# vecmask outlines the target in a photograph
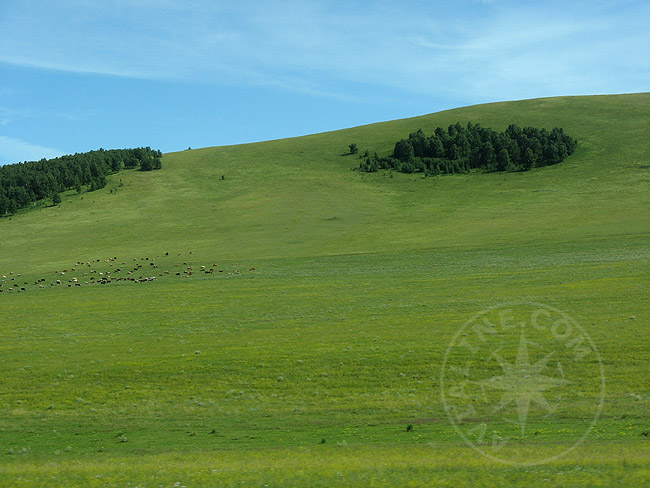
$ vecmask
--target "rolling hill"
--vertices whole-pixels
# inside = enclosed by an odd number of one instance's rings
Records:
[[[162,171],[145,175],[131,170],[111,177],[105,189],[81,195],[66,194],[60,206],[25,211],[0,221],[0,274],[15,291],[0,294],[0,453],[0,482],[14,486],[127,483],[152,485],[237,486],[241,482],[288,486],[391,486],[408,484],[430,486],[435,481],[469,486],[479,475],[487,487],[522,483],[642,485],[650,478],[647,412],[650,408],[648,287],[650,279],[650,93],[552,98],[478,105],[417,117],[291,139],[164,154]],[[579,447],[559,458],[575,441],[573,434],[592,419],[601,391],[596,387],[580,392],[567,386],[554,419],[535,406],[527,421],[536,428],[502,451],[516,462],[536,450],[555,460],[535,467],[504,464],[482,456],[465,444],[448,420],[441,401],[440,373],[448,346],[465,323],[486,307],[521,301],[545,304],[565,312],[585,328],[601,355],[607,387],[597,423]],[[356,171],[360,158],[344,154],[349,144],[385,154],[408,133],[469,121],[503,131],[507,126],[562,127],[579,142],[576,152],[560,164],[519,173],[449,175],[431,178],[387,172],[367,174]],[[157,280],[83,286],[92,272],[116,274],[117,266]],[[501,346],[516,356],[518,339]],[[573,372],[578,376],[589,373],[586,362]],[[496,374],[487,362],[484,375]]]

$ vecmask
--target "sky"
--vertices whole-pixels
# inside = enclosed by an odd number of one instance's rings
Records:
[[[372,1],[350,0],[297,1],[145,0],[0,0],[0,165],[92,150],[147,146],[167,152],[199,147],[236,144],[297,136],[430,113],[479,103],[553,96],[650,92],[650,1],[614,1],[428,0]]]

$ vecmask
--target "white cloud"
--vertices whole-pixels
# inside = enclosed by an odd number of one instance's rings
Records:
[[[28,161],[39,160],[43,158],[51,158],[59,156],[63,154],[63,152],[53,148],[41,146],[10,137],[4,136],[0,136],[0,165]]]
[[[569,91],[632,91],[647,82],[650,65],[647,57],[649,8],[643,3],[629,3],[627,9],[617,9],[609,2],[570,2],[528,5],[517,2],[484,2],[472,0],[453,2],[401,2],[397,5],[379,1],[357,2],[296,1],[226,3],[213,1],[124,1],[89,2],[70,0],[65,7],[52,8],[51,2],[7,0],[0,23],[0,62],[51,69],[153,79],[175,79],[269,85],[324,96],[349,97],[333,89],[339,81],[388,87],[419,94],[452,93],[474,99],[518,97],[530,93],[544,95]]]

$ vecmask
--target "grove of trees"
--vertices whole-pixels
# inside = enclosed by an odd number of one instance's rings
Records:
[[[530,127],[520,128],[512,123],[503,133],[469,122],[465,127],[458,123],[449,126],[447,130],[437,127],[431,136],[426,136],[421,129],[396,143],[392,155],[387,157],[367,157],[360,165],[360,171],[375,172],[381,169],[388,169],[406,173],[424,173],[428,175],[463,173],[473,170],[484,171],[527,171],[536,166],[545,166],[559,163],[574,152],[578,142],[566,134],[562,128],[554,127],[551,131]]]
[[[133,169],[138,168],[143,171],[162,169],[161,157],[162,153],[158,150],[153,150],[149,147],[130,149],[99,150],[58,157],[53,159],[28,162],[0,166],[0,217],[9,214],[14,214],[18,209],[26,207],[34,202],[48,198],[52,198],[54,205],[61,201],[59,193],[73,189],[80,193],[84,190],[93,191],[103,188],[106,184],[106,176],[118,172],[123,169]]]

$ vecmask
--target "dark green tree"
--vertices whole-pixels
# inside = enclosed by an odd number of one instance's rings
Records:
[[[12,199],[9,199],[8,201],[7,212],[9,214],[15,214],[18,210],[18,205],[16,201]]]
[[[505,171],[512,166],[509,154],[507,149],[501,148],[497,156],[497,167],[496,165],[498,171]]]
[[[396,143],[393,153],[393,157],[403,162],[405,162],[413,160],[415,154],[414,149],[411,143],[407,140],[402,139]]]
[[[481,166],[487,170],[491,170],[495,169],[496,165],[496,156],[492,142],[488,142],[482,146],[481,155]]]
[[[530,170],[534,165],[535,161],[535,157],[533,152],[531,148],[530,147],[525,150],[522,162],[522,168],[525,172],[526,171]]]
[[[153,159],[147,158],[144,159],[140,161],[140,170],[143,171],[150,171],[154,169],[153,166]]]

